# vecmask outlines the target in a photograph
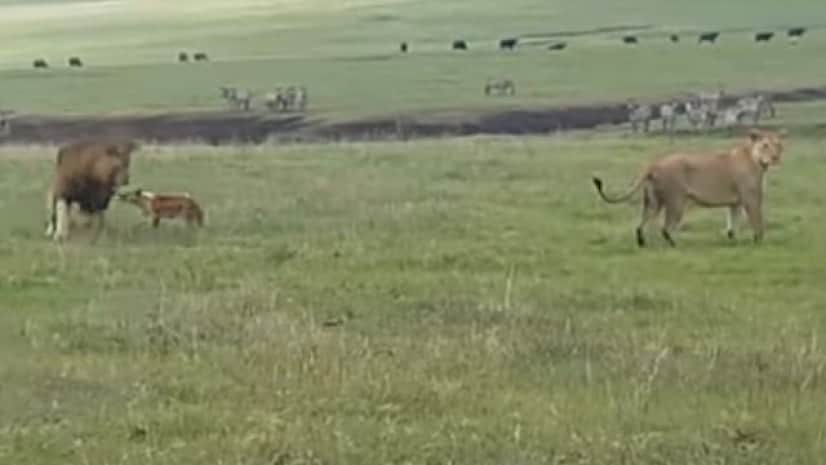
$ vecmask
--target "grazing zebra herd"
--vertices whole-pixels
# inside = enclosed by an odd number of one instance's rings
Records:
[[[723,105],[725,93],[721,90],[713,92],[700,92],[683,99],[675,99],[659,105],[641,104],[631,101],[627,103],[628,117],[633,132],[649,132],[651,121],[660,118],[663,132],[674,132],[678,116],[682,114],[694,130],[706,130],[719,126],[731,126],[738,125],[749,119],[751,124],[757,125],[761,117],[767,117],[772,118],[776,116],[776,110],[770,97],[760,93],[738,99],[728,106]]]
[[[277,87],[270,91],[264,93],[263,98],[265,107],[270,111],[304,111],[307,105],[308,99],[308,93],[306,87],[302,85],[291,85],[284,87]],[[248,89],[241,89],[234,87],[222,86],[219,88],[222,98],[228,103],[231,108],[241,110],[247,111],[251,109],[254,95],[252,91]]]

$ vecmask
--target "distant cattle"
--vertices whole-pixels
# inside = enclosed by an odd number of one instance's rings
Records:
[[[68,61],[69,66],[72,67],[81,67],[84,65],[79,57],[70,57]]]
[[[518,40],[517,38],[508,38],[500,40],[499,44],[499,48],[503,50],[512,50],[517,46]]]
[[[636,36],[630,35],[628,36],[624,36],[622,39],[624,44],[636,44],[638,43],[638,39]]]
[[[188,53],[184,52],[179,52],[178,57],[178,61],[181,62],[187,62],[189,61],[189,57]]]
[[[33,67],[37,69],[45,69],[49,67],[47,61],[44,59],[35,59],[33,62]]]
[[[556,42],[558,43],[551,44],[548,48],[549,50],[554,51],[559,51],[563,50],[567,47],[567,43],[565,42]]]
[[[408,45],[406,42],[402,42],[400,45],[400,49],[401,53],[407,53],[408,49]]]
[[[805,34],[806,30],[806,28],[802,27],[795,27],[797,28],[792,28],[787,31],[787,35],[790,37],[794,38],[798,38]]]
[[[774,36],[774,32],[760,32],[755,34],[754,38],[755,42],[766,42],[770,41],[773,37]]]
[[[678,34],[671,34],[670,36],[670,40],[672,43],[676,43],[680,41],[680,38]]]
[[[452,49],[455,50],[467,50],[468,48],[466,41],[462,40],[455,40],[452,44]]]
[[[698,41],[699,44],[706,42],[711,43],[715,43],[718,38],[720,34],[720,32],[708,32],[700,34]]]
[[[56,158],[55,173],[48,194],[48,215],[46,235],[58,241],[68,238],[69,232],[69,216],[71,204],[77,204],[82,212],[97,218],[96,239],[103,227],[103,215],[118,187],[129,184],[129,171],[131,155],[139,147],[136,142],[128,139],[114,139],[110,140],[88,139],[70,143],[60,147]]]
[[[208,57],[206,53],[202,52],[198,52],[193,55],[194,62],[195,61],[208,61]]]

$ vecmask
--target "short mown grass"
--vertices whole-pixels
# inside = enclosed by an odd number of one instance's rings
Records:
[[[55,148],[5,148],[0,156],[0,261],[0,463],[246,464],[499,463],[721,463],[738,464],[819,463],[824,454],[824,272],[826,252],[821,239],[826,220],[815,175],[822,168],[822,138],[792,133],[784,166],[770,174],[766,204],[768,231],[764,244],[755,247],[744,224],[735,244],[723,237],[724,212],[691,209],[672,251],[652,232],[652,248],[639,250],[632,239],[639,206],[607,206],[597,199],[589,177],[598,172],[612,191],[624,188],[643,162],[674,147],[667,139],[580,135],[539,138],[478,138],[407,143],[204,148],[199,146],[147,147],[135,157],[132,182],[153,190],[190,191],[207,209],[207,228],[195,233],[173,222],[154,230],[129,205],[113,204],[105,236],[93,247],[82,231],[61,248],[42,237],[45,189]],[[726,147],[731,138],[682,138],[673,143],[696,150]]]

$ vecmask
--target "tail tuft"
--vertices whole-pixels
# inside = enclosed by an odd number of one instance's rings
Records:
[[[599,191],[602,191],[603,189],[603,182],[601,179],[597,177],[593,177],[592,180],[594,184]]]

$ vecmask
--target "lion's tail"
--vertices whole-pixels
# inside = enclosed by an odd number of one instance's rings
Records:
[[[647,171],[637,177],[629,189],[623,194],[616,196],[610,196],[606,195],[603,189],[604,184],[602,180],[594,175],[593,182],[601,198],[608,203],[620,203],[627,200],[640,189],[643,183],[648,177]]]

